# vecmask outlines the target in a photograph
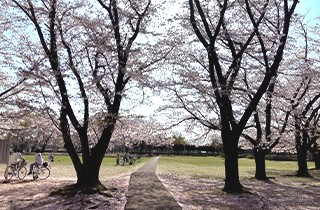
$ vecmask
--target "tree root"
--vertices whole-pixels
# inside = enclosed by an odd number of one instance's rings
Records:
[[[295,173],[294,176],[301,177],[312,178],[312,176],[307,172],[299,172],[299,171]]]
[[[101,184],[99,184],[95,186],[90,187],[88,186],[80,186],[77,184],[72,184],[74,185],[70,185],[64,186],[53,191],[49,194],[49,196],[62,195],[69,196],[71,197],[79,193],[84,194],[91,194],[98,193],[105,196],[110,197],[114,197],[113,192],[117,191],[118,189],[114,187],[109,187],[111,188],[106,187]]]

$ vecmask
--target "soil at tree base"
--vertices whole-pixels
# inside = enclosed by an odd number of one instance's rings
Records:
[[[182,209],[177,202],[171,195],[170,193],[156,176],[155,174],[159,158],[160,157],[156,157],[151,160],[145,164],[135,172],[131,174],[128,191],[127,197],[128,199],[125,208],[127,210],[137,210],[137,209],[141,210],[146,209],[146,210],[155,209],[159,210],[161,209],[180,210]]]

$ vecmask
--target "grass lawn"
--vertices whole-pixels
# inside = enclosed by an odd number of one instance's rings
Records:
[[[160,158],[157,171],[162,172],[168,172],[176,174],[189,176],[201,178],[224,178],[225,172],[224,159],[220,157],[200,157],[180,156],[168,157],[164,156]],[[298,166],[296,161],[270,161],[266,160],[266,166],[267,176],[288,175],[292,175],[297,170]],[[240,158],[239,161],[239,174],[240,178],[250,178],[254,177],[255,173],[255,163],[253,159]],[[314,163],[309,162],[309,167],[314,167]]]
[[[199,178],[220,178],[224,179],[225,176],[224,159],[220,157],[203,157],[181,156],[167,157],[163,155],[160,159],[158,166],[157,171],[162,172],[168,172],[180,175],[184,175]],[[115,157],[105,157],[101,165],[100,172],[100,179],[103,180],[109,179],[128,172],[133,171],[149,160],[148,158],[141,158],[143,162],[132,165],[118,166],[115,165],[116,159]],[[50,177],[53,178],[72,179],[76,179],[76,174],[73,165],[69,156],[65,155],[55,155],[54,161],[52,165]],[[266,166],[267,176],[291,175],[295,173],[298,167],[296,161],[266,161]],[[253,159],[239,159],[239,174],[240,178],[250,178],[254,177],[255,171],[255,163]],[[34,155],[23,155],[28,162],[27,169],[29,172],[30,163],[34,162]],[[4,173],[6,166],[5,164],[0,164],[0,173]],[[309,162],[309,167],[313,168],[315,163]],[[47,155],[43,155],[45,160],[49,160]]]
[[[135,163],[134,165],[116,166],[116,157],[105,157],[101,165],[100,172],[100,179],[103,180],[109,179],[116,176],[132,171],[139,167],[149,159],[147,158],[141,158],[141,163]],[[53,178],[72,179],[76,179],[76,173],[72,163],[70,157],[66,155],[55,155],[51,170],[50,177]],[[30,164],[34,162],[34,155],[22,155],[27,160],[28,164],[26,167],[29,173]],[[0,176],[3,176],[6,166],[5,164],[0,164],[0,172],[1,172]],[[48,155],[43,155],[46,162],[48,159]]]

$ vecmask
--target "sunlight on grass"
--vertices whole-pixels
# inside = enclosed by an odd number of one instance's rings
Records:
[[[150,159],[147,158],[141,158],[141,163],[135,163],[134,165],[116,166],[116,157],[105,157],[101,165],[100,172],[100,179],[103,180],[109,179],[126,173],[135,170]],[[70,157],[66,155],[55,155],[50,174],[50,178],[69,179],[76,179],[76,173]],[[28,164],[26,167],[29,173],[30,164],[34,162],[34,155],[22,155],[27,160]],[[6,167],[6,164],[0,164],[0,170],[3,175]],[[47,161],[49,156],[43,155],[45,161]]]
[[[116,158],[114,157],[105,157],[101,165],[100,170],[100,179],[102,180],[109,179],[116,176],[135,170],[148,160],[147,158],[142,158],[142,159],[141,163],[135,163],[134,165],[116,166]],[[57,178],[76,178],[76,173],[70,158],[69,156],[56,156],[55,158],[55,162],[53,162],[51,173],[52,177]]]
[[[221,157],[203,157],[181,156],[167,157],[163,155],[160,159],[158,166],[157,171],[162,172],[169,172],[171,173],[199,178],[220,178],[224,179],[225,175],[224,159]],[[138,164],[121,166],[116,166],[116,157],[105,157],[101,165],[100,172],[100,179],[103,180],[109,179],[135,170],[150,159],[147,158],[142,158],[142,162]],[[66,155],[55,155],[54,161],[52,164],[50,178],[72,179],[76,179],[76,173],[72,163],[70,157]],[[298,170],[297,161],[270,161],[266,160],[266,168],[267,176],[292,175]],[[255,174],[255,163],[253,159],[240,158],[239,161],[239,174],[240,178],[252,178]],[[34,155],[24,155],[24,156],[28,162],[27,170],[29,173],[29,167],[32,162],[34,162]],[[0,170],[3,175],[7,165],[6,164],[0,164]],[[309,168],[314,168],[314,163],[308,162]],[[48,155],[43,155],[45,160],[48,161]],[[310,173],[314,173],[311,170]]]
[[[157,171],[162,172],[168,172],[183,175],[201,178],[210,178],[217,177],[224,178],[224,159],[219,157],[200,157],[180,156],[176,156],[174,157],[161,157],[159,161]]]
[[[204,178],[224,178],[225,175],[224,158],[220,157],[202,157],[180,156],[168,157],[162,156],[159,162],[157,171],[162,172],[168,172],[180,175],[184,175],[193,177]],[[268,176],[282,175],[286,175],[293,174],[297,169],[297,161],[270,161],[266,160],[266,170]],[[239,161],[239,178],[251,178],[255,176],[255,163],[253,159],[240,158]],[[309,163],[309,166],[314,167],[313,163]]]

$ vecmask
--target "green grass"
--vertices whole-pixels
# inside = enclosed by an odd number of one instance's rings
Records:
[[[101,165],[100,172],[100,179],[103,180],[110,179],[119,175],[124,174],[130,171],[133,171],[147,161],[148,161],[148,158],[141,158],[141,163],[135,163],[134,165],[116,166],[116,157],[105,157]],[[55,155],[51,170],[50,176],[51,178],[74,179],[76,178],[76,173],[74,168],[70,157],[66,155]],[[27,160],[28,164],[26,167],[29,173],[30,164],[34,162],[34,155],[22,155]],[[5,164],[0,164],[0,171],[3,175],[6,167]],[[43,155],[46,162],[49,156]],[[0,174],[0,176],[4,176]]]
[[[180,175],[183,175],[200,178],[224,178],[225,174],[224,159],[220,157],[202,157],[180,156],[169,157],[163,156],[160,159],[157,170],[161,172],[168,172]],[[100,179],[103,180],[110,179],[134,170],[150,159],[147,158],[142,158],[142,162],[138,164],[122,166],[116,166],[116,157],[105,157],[101,165],[100,172]],[[76,179],[76,174],[73,165],[69,156],[63,155],[55,155],[55,160],[52,164],[52,166],[50,178]],[[267,176],[291,175],[295,173],[298,167],[296,161],[266,161],[266,166]],[[239,174],[240,178],[250,178],[254,177],[255,171],[255,163],[253,159],[239,159]],[[27,168],[28,172],[30,163],[34,162],[34,155],[24,155],[24,156],[28,162]],[[4,164],[0,164],[0,172],[4,173],[6,165]],[[309,167],[314,167],[314,163],[308,163]],[[48,156],[44,155],[45,160],[48,160]],[[4,176],[0,174],[0,176]]]
[[[168,172],[176,174],[189,176],[193,177],[204,178],[224,178],[225,174],[224,159],[220,157],[201,157],[179,156],[173,157],[161,157],[158,166],[158,171],[163,172]],[[266,166],[267,176],[286,175],[292,174],[296,171],[298,166],[296,161],[270,161],[266,160]],[[239,159],[239,174],[240,178],[250,178],[254,177],[255,173],[255,163],[253,159]],[[314,167],[314,163],[309,163],[309,167]]]
[[[158,164],[158,171],[163,172],[168,172],[181,175],[185,175],[195,177],[213,178],[214,177],[224,177],[224,164],[222,158],[202,157],[177,156],[173,157],[161,157]]]

